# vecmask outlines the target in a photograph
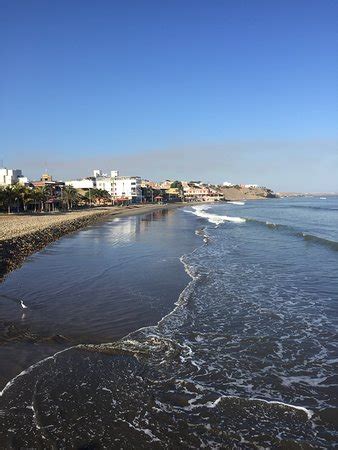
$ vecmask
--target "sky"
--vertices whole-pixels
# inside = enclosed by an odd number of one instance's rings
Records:
[[[118,168],[123,175],[138,175],[148,179],[198,179],[213,183],[225,181],[265,185],[277,191],[338,191],[338,0],[159,0],[0,0],[0,163],[9,168],[21,168],[25,175],[37,180],[46,169],[57,179],[72,179],[91,174],[92,169],[101,168],[105,171]]]

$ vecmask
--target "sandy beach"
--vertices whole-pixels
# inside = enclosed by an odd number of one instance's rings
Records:
[[[92,209],[53,213],[39,214],[0,214],[0,280],[9,272],[20,266],[26,257],[35,252],[40,250],[50,243],[58,239],[64,235],[75,231],[101,220],[106,220],[113,216],[120,216],[119,217],[145,213],[162,209],[171,209],[184,206],[183,202],[174,204],[160,205],[133,205],[122,207],[97,207]]]

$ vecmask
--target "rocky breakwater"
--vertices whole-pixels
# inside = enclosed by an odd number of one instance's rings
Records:
[[[113,213],[114,208],[102,208],[94,210],[76,211],[67,213],[45,214],[17,215],[0,215],[0,281],[9,272],[20,266],[26,257],[35,252],[40,250],[50,243],[58,239],[64,235],[77,230],[93,223]]]

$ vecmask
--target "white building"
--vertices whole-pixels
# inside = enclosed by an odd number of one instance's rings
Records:
[[[93,172],[94,179],[95,178],[102,176],[102,170],[98,169],[94,169]]]
[[[107,191],[112,197],[113,193],[114,179],[110,177],[99,176],[101,177],[96,177],[96,187],[97,189],[101,189]]]
[[[0,185],[5,186],[14,184],[18,182],[19,177],[22,177],[22,171],[19,169],[14,169],[0,168]]]
[[[258,185],[256,184],[245,184],[244,187],[247,188],[258,188]]]
[[[137,203],[141,201],[142,199],[141,178],[136,176],[117,176],[112,178],[113,182],[113,197],[116,199],[127,199],[133,202]]]
[[[19,176],[17,181],[18,181],[19,184],[24,185],[28,185],[29,183],[28,177],[23,176]]]
[[[111,195],[113,199],[129,200],[135,203],[139,203],[142,199],[141,178],[136,176],[120,176],[118,170],[111,170],[109,177],[101,172],[102,171],[95,170],[94,173],[96,176],[95,180],[97,189],[101,189],[107,191]]]
[[[95,183],[94,180],[86,178],[85,179],[75,180],[66,181],[65,184],[67,186],[72,186],[76,189],[90,189],[95,187]]]
[[[223,186],[226,187],[230,187],[234,186],[234,184],[229,182],[223,182]]]

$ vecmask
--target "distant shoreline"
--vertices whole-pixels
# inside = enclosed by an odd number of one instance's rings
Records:
[[[55,213],[39,214],[26,214],[0,215],[0,283],[7,274],[21,266],[27,257],[36,252],[41,250],[49,244],[72,232],[77,231],[95,223],[115,217],[123,217],[148,213],[161,210],[167,210],[190,205],[186,203],[174,203],[163,205],[134,205],[123,207],[105,207],[86,210]]]

